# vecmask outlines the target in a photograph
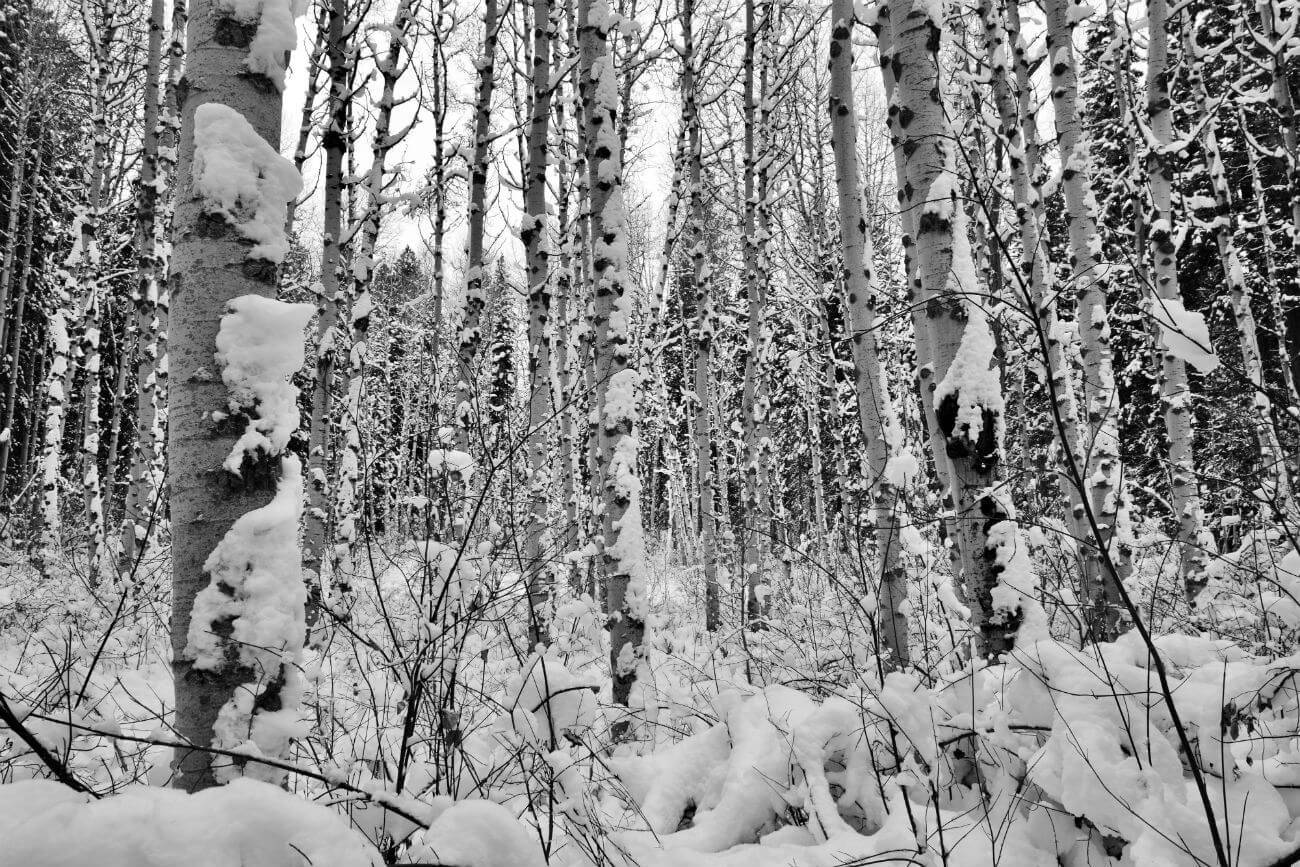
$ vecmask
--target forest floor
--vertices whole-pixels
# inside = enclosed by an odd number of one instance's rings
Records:
[[[744,629],[724,570],[723,630],[705,631],[699,571],[663,549],[648,564],[653,614],[630,710],[611,704],[604,616],[590,598],[559,591],[549,649],[530,653],[524,645],[521,580],[505,563],[471,560],[447,570],[439,546],[372,542],[358,559],[351,614],[317,631],[304,673],[309,687],[287,768],[253,775],[287,786],[293,797],[250,779],[193,797],[168,789],[173,736],[166,558],[144,561],[131,584],[89,586],[74,559],[39,566],[17,551],[0,550],[0,685],[7,722],[0,727],[0,864],[174,864],[357,865],[384,861],[481,867],[600,864],[814,867],[837,865],[1273,865],[1300,849],[1300,656],[1289,655],[1299,621],[1300,555],[1260,536],[1221,563],[1197,613],[1148,610],[1156,626],[1149,645],[1135,629],[1110,644],[1081,646],[1066,581],[1042,581],[1047,624],[999,664],[971,664],[963,613],[939,563],[919,559],[913,581],[913,666],[883,673],[871,648],[868,593],[860,592],[851,559],[814,556],[774,567],[772,616],[766,630]],[[1130,582],[1139,599],[1173,577],[1153,544]],[[631,739],[616,744],[611,732],[630,718]],[[1049,575],[1054,552],[1039,549],[1034,560]]]

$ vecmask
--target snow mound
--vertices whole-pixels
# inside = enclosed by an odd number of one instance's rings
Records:
[[[414,841],[408,860],[418,863],[432,863],[454,867],[544,867],[546,862],[538,842],[530,831],[506,808],[490,801],[473,799],[453,803]]]
[[[0,787],[0,867],[182,867],[379,867],[384,863],[378,853],[336,813],[265,783],[244,779],[191,795],[175,789],[132,786],[111,797],[94,800],[52,781],[27,781]]]

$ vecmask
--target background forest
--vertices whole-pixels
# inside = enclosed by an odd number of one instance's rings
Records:
[[[517,865],[1272,865],[1300,864],[1300,385],[1300,32],[1296,0],[188,0],[0,0],[0,864]]]

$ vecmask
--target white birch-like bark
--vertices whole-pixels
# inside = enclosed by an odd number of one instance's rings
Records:
[[[953,555],[960,562],[965,539],[957,530],[954,518],[949,516],[954,508],[952,471],[943,434],[936,419],[932,395],[937,385],[935,350],[917,276],[916,213],[905,201],[905,192],[908,188],[907,165],[904,149],[905,132],[900,124],[902,115],[898,105],[898,80],[903,64],[895,62],[896,48],[895,27],[891,18],[892,10],[882,6],[871,25],[876,35],[882,81],[889,106],[888,119],[899,204],[899,222],[902,234],[906,296],[912,319],[916,361],[916,386],[931,456],[944,505],[950,514],[944,517],[944,534],[953,542]]]
[[[833,0],[831,11],[830,71],[829,107],[844,270],[844,284],[860,427],[867,454],[871,502],[880,578],[876,595],[876,639],[885,668],[894,669],[908,664],[907,577],[901,558],[900,527],[900,496],[889,463],[902,446],[896,411],[889,392],[877,345],[876,307],[879,288],[873,269],[873,251],[861,195],[857,145],[857,117],[854,97],[852,36],[855,19],[852,0]]]
[[[349,21],[348,0],[330,0],[327,18],[326,54],[329,79],[325,125],[321,138],[324,156],[323,221],[321,280],[316,329],[317,347],[308,438],[307,495],[303,540],[303,565],[311,596],[308,611],[309,626],[314,625],[319,615],[317,606],[324,593],[324,568],[333,508],[331,480],[333,445],[332,413],[340,337],[339,321],[344,300],[342,249],[345,229],[343,207],[345,154],[351,147],[350,86],[353,53],[350,45],[356,26]]]
[[[484,255],[487,184],[491,137],[491,107],[495,83],[495,57],[500,24],[497,0],[485,0],[483,22],[484,32],[482,53],[477,62],[477,85],[475,103],[473,148],[469,166],[470,177],[465,275],[465,296],[458,340],[458,377],[455,416],[456,448],[468,452],[471,430],[477,422],[479,397],[476,388],[482,343],[482,317],[486,303],[484,291]]]
[[[281,663],[275,671],[254,671],[233,662],[217,668],[197,667],[189,651],[191,618],[197,594],[212,583],[206,565],[238,517],[268,504],[276,481],[275,459],[246,460],[238,477],[223,467],[242,433],[239,415],[223,416],[229,409],[229,393],[213,359],[220,322],[230,300],[244,295],[275,296],[278,269],[270,261],[248,258],[249,245],[222,216],[206,212],[203,197],[195,189],[195,117],[199,107],[217,102],[239,113],[272,148],[280,139],[282,98],[272,78],[248,70],[249,48],[260,22],[235,19],[232,8],[216,0],[195,0],[190,18],[178,170],[175,245],[171,271],[172,308],[170,348],[176,374],[171,384],[168,441],[173,578],[171,631],[176,699],[173,730],[178,741],[195,745],[193,750],[177,748],[172,764],[175,786],[193,792],[216,784],[219,764],[229,769],[231,762],[203,752],[215,739],[220,712],[242,700],[251,700],[253,714],[289,703],[290,697],[280,691],[292,665]],[[241,650],[231,643],[226,657],[237,659]],[[244,695],[252,682],[261,687],[255,695]]]
[[[1292,482],[1273,420],[1272,405],[1264,379],[1263,364],[1250,292],[1236,242],[1238,202],[1228,180],[1219,143],[1217,120],[1202,70],[1207,58],[1196,43],[1193,28],[1186,28],[1184,36],[1188,78],[1198,111],[1203,153],[1217,212],[1211,226],[1227,286],[1242,359],[1242,369],[1255,391],[1250,400],[1254,414],[1253,425],[1259,450],[1260,469],[1268,483],[1263,487],[1265,497],[1279,515],[1289,515],[1292,510]]]
[[[768,287],[768,208],[770,152],[770,101],[773,97],[767,90],[774,11],[771,4],[763,1],[759,10],[754,0],[745,0],[744,69],[744,197],[742,230],[744,284],[747,307],[747,351],[742,388],[743,435],[745,445],[744,480],[745,524],[742,537],[744,573],[747,591],[746,617],[750,628],[764,628],[770,609],[771,582],[763,573],[766,552],[770,549],[771,524],[769,498],[771,435],[768,420],[771,402],[767,357],[770,351],[771,329],[766,320]]]
[[[1030,587],[1011,587],[1015,606],[995,602],[1004,571],[999,541],[1015,542],[1015,534],[991,534],[991,529],[1008,522],[1014,528],[1014,515],[1000,488],[1003,425],[1003,398],[993,355],[993,338],[979,292],[956,175],[956,143],[952,141],[940,57],[943,22],[932,17],[944,4],[917,4],[909,0],[890,0],[886,11],[894,40],[890,62],[896,82],[896,100],[889,110],[896,118],[905,164],[902,208],[915,231],[915,273],[913,294],[926,310],[938,383],[932,393],[935,417],[951,467],[951,484],[963,577],[980,651],[993,660],[1010,651],[1022,621]]]
[[[44,165],[45,150],[38,136],[30,179],[31,198],[23,228],[22,251],[13,278],[16,289],[12,292],[14,326],[0,350],[8,360],[5,369],[7,373],[4,391],[3,416],[0,416],[0,500],[4,500],[14,437],[13,430],[21,377],[18,362],[23,348],[25,315],[29,296],[29,279],[34,231],[37,220],[35,198]],[[34,402],[28,403],[29,420],[17,464],[17,476],[26,473],[26,458],[21,453],[30,446],[34,416]],[[28,376],[34,383],[38,371],[29,371]]]
[[[693,444],[698,472],[697,507],[702,566],[705,590],[705,629],[713,633],[720,628],[720,594],[718,582],[717,518],[714,507],[716,474],[714,470],[712,417],[713,379],[713,342],[716,330],[716,317],[713,307],[710,251],[705,236],[706,211],[704,198],[702,158],[703,142],[696,81],[697,57],[694,32],[695,0],[682,0],[680,16],[682,30],[681,71],[682,105],[681,122],[686,138],[685,195],[687,211],[682,235],[690,266],[680,277],[677,288],[683,299],[691,299],[695,309],[695,317],[691,327],[693,340]],[[747,61],[752,67],[752,53],[747,53]]]
[[[1148,0],[1147,122],[1151,138],[1146,158],[1146,179],[1150,194],[1149,237],[1152,251],[1154,284],[1147,289],[1148,302],[1156,312],[1164,302],[1182,305],[1178,274],[1172,203],[1175,144],[1168,84],[1169,66],[1168,0]],[[1158,347],[1161,357],[1159,389],[1168,442],[1167,466],[1174,517],[1178,524],[1176,539],[1180,552],[1180,573],[1188,599],[1194,599],[1204,585],[1208,553],[1203,546],[1204,519],[1194,464],[1192,394],[1184,360],[1161,341]]]
[[[549,633],[547,609],[551,592],[545,580],[549,572],[543,558],[543,546],[547,539],[547,515],[552,475],[547,445],[549,425],[552,414],[552,361],[549,328],[551,316],[551,285],[547,207],[547,177],[551,108],[551,49],[557,38],[550,0],[532,0],[532,25],[531,116],[528,130],[523,223],[520,234],[524,245],[527,271],[529,400],[528,407],[528,465],[529,513],[525,539],[524,562],[529,603],[529,645],[547,642]]]
[[[160,83],[163,45],[165,0],[151,0],[144,91],[144,120],[140,176],[136,193],[136,238],[137,274],[133,301],[134,323],[133,327],[136,391],[135,421],[136,435],[132,445],[128,487],[118,545],[118,574],[128,573],[143,552],[153,518],[155,492],[150,468],[157,448],[155,424],[158,351],[157,298],[163,270],[158,248],[160,187],[165,187],[172,180],[159,173],[160,120],[162,112]]]
[[[1113,640],[1121,628],[1123,612],[1115,577],[1124,578],[1131,571],[1129,549],[1118,534],[1125,498],[1122,466],[1119,453],[1118,400],[1112,358],[1109,298],[1111,268],[1105,263],[1097,221],[1098,209],[1093,187],[1094,168],[1080,110],[1073,26],[1083,10],[1081,0],[1047,0],[1045,7],[1054,120],[1063,166],[1061,185],[1065,204],[1070,276],[1077,299],[1076,322],[1083,366],[1081,386],[1085,423],[1082,430],[1083,476],[1088,482],[1089,506],[1100,533],[1094,534],[1089,527],[1083,536],[1085,569],[1081,576],[1085,623],[1097,641]]]
[[[579,0],[578,23],[586,136],[593,295],[594,371],[598,398],[596,418],[599,453],[599,476],[603,500],[602,553],[610,634],[610,657],[614,703],[626,707],[642,661],[646,617],[645,554],[639,501],[640,483],[637,473],[637,441],[635,435],[640,378],[631,358],[630,321],[633,300],[627,269],[627,232],[617,118],[619,98],[611,41],[616,19],[607,0]],[[631,719],[614,722],[615,740],[631,737]]]

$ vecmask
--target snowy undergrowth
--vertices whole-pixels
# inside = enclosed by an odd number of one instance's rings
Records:
[[[771,627],[761,633],[739,628],[738,582],[723,571],[724,622],[736,626],[711,635],[703,629],[698,573],[679,554],[654,549],[646,565],[652,608],[650,639],[635,704],[638,742],[609,753],[611,706],[604,616],[591,600],[566,588],[566,567],[554,608],[553,641],[546,654],[529,653],[523,638],[523,581],[503,546],[367,540],[360,549],[348,622],[328,631],[327,641],[306,651],[301,675],[311,723],[290,761],[307,774],[289,774],[297,796],[327,804],[374,846],[364,857],[485,867],[497,865],[1216,864],[1209,820],[1147,650],[1135,634],[1083,651],[1058,574],[1069,554],[1051,542],[1051,534],[1028,534],[1054,637],[1019,646],[1010,660],[974,670],[961,652],[968,639],[940,549],[913,560],[912,600],[917,667],[881,676],[869,639],[867,596],[852,558],[820,554],[773,564]],[[74,564],[52,564],[43,574],[14,552],[0,601],[0,676],[7,701],[42,744],[123,813],[83,805],[77,823],[126,814],[167,784],[170,702],[164,559],[153,557],[137,588],[90,589]],[[1217,561],[1196,621],[1210,636],[1177,634],[1187,610],[1158,614],[1156,642],[1231,865],[1265,865],[1300,846],[1300,661],[1281,652],[1294,644],[1299,557],[1283,539],[1259,534]],[[29,745],[7,731],[0,735],[0,779],[7,784],[49,775]],[[1144,536],[1130,590],[1142,601],[1171,573],[1155,537]]]

